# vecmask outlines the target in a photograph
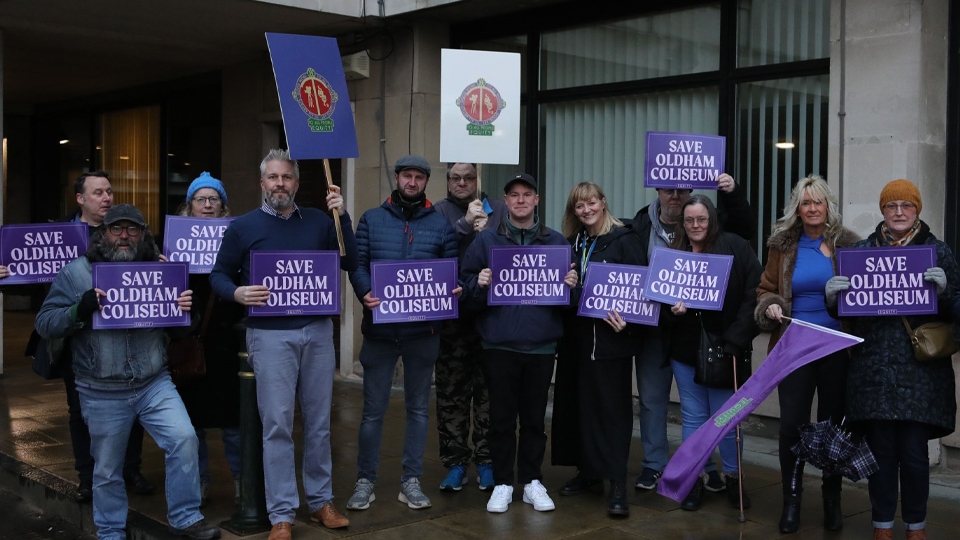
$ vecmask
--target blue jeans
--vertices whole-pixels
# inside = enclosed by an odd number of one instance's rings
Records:
[[[126,540],[125,531],[128,501],[122,472],[128,439],[133,422],[138,420],[165,453],[167,516],[168,523],[174,528],[183,529],[204,518],[199,512],[200,494],[197,455],[197,439],[188,414],[168,374],[164,372],[144,386],[136,390],[122,389],[124,396],[116,399],[103,397],[107,392],[92,393],[86,388],[78,387],[83,415],[89,427],[91,438],[91,453],[94,458],[94,522],[98,528],[98,537],[102,540]]]
[[[235,478],[239,476],[240,472],[240,428],[222,428],[222,439],[224,447],[225,456],[232,474]],[[196,434],[198,438],[198,444],[199,472],[201,483],[209,483],[211,477],[208,470],[209,462],[209,451],[206,439],[206,430],[203,428],[196,428]]]
[[[293,522],[300,503],[297,487],[294,442],[292,436],[295,409],[298,395],[303,425],[304,449],[302,470],[304,491],[311,514],[333,499],[332,484],[332,463],[330,439],[330,412],[336,360],[333,343],[333,325],[330,317],[316,319],[302,328],[288,330],[248,328],[246,336],[250,364],[256,376],[258,406],[263,426],[263,457],[266,500],[270,523]]]
[[[672,366],[680,397],[682,424],[682,440],[685,440],[712,417],[734,393],[733,388],[727,389],[719,389],[702,386],[694,382],[695,367],[671,359]],[[737,451],[735,430],[731,430],[724,436],[719,445],[721,459],[724,473],[733,474],[738,473]],[[708,461],[704,468],[704,472],[710,472],[716,470],[716,466],[712,459]],[[743,440],[741,436],[741,450]]]
[[[363,368],[363,387],[364,403],[359,433],[358,478],[376,482],[382,441],[383,421],[389,402],[393,376],[398,357],[402,356],[404,369],[404,391],[406,411],[406,427],[402,463],[404,471],[400,481],[421,477],[423,469],[423,460],[428,424],[428,413],[432,374],[439,351],[439,334],[399,342],[390,340],[365,337],[359,355],[359,359]]]
[[[930,425],[911,421],[870,420],[866,422],[867,429],[866,438],[879,466],[879,470],[868,478],[868,488],[872,509],[872,520],[874,528],[893,528],[899,494],[902,518],[908,530],[924,529],[929,493],[929,465],[927,444],[931,431]]]
[[[669,459],[669,449],[667,435],[667,412],[673,378],[673,372],[670,365],[663,366],[662,340],[658,338],[647,338],[642,341],[642,346],[635,357],[636,378],[639,397],[639,412],[641,443],[643,454],[642,466],[663,472]]]

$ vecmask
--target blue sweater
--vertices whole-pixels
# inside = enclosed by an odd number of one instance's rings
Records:
[[[319,209],[301,207],[287,220],[269,214],[258,208],[234,220],[226,230],[210,279],[211,286],[219,297],[233,301],[236,288],[250,284],[250,252],[254,250],[339,250],[335,226],[332,218]],[[292,317],[250,317],[246,319],[248,327],[264,329],[292,329],[301,328],[320,317],[316,316],[296,316]],[[358,254],[356,241],[349,214],[340,217],[346,254],[340,261],[341,269],[349,272],[357,268]]]

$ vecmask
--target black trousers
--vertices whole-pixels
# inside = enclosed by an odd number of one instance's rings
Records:
[[[581,460],[580,468],[588,478],[625,481],[633,426],[632,387],[632,357],[604,360],[593,360],[582,355],[579,359],[579,417]]]
[[[799,427],[811,421],[811,410],[815,391],[818,398],[817,422],[831,418],[838,424],[843,420],[845,401],[845,392],[849,358],[847,351],[840,351],[801,367],[786,377],[778,387],[780,412],[779,452],[783,491],[784,495],[799,495],[802,491],[803,462],[796,464],[797,455],[790,449],[800,440]],[[841,489],[842,476],[832,476],[823,478],[822,492],[827,493],[838,493]]]
[[[542,480],[541,468],[546,447],[545,423],[544,419],[550,384],[554,368],[554,354],[531,354],[495,349],[484,349],[484,373],[489,391],[490,407],[490,425],[488,433],[488,441],[496,485],[514,485],[514,463],[516,463],[517,478],[522,485],[535,480]],[[518,417],[520,426],[518,441],[517,430]]]
[[[919,422],[905,421],[871,420],[866,422],[867,428],[866,438],[879,466],[879,470],[868,478],[868,487],[872,508],[872,520],[876,528],[891,528],[895,518],[898,494],[900,498],[902,519],[908,525],[921,525],[925,522],[929,492],[929,465],[927,445],[931,432],[931,426]]]

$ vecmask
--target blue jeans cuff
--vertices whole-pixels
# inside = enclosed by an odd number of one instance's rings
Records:
[[[895,522],[893,520],[885,522],[881,522],[873,521],[872,523],[874,528],[883,529],[892,529]]]

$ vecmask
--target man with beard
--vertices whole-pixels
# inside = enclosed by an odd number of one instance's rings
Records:
[[[100,308],[99,300],[106,292],[92,287],[92,263],[156,261],[158,257],[153,237],[140,211],[130,204],[110,207],[92,238],[86,255],[71,262],[59,272],[37,316],[36,329],[46,339],[70,336],[76,384],[84,418],[89,426],[94,467],[94,519],[100,539],[121,540],[126,538],[127,498],[121,471],[131,425],[138,420],[165,452],[167,515],[170,533],[197,539],[220,538],[220,528],[207,524],[199,511],[200,497],[197,455],[197,439],[186,411],[166,369],[167,362],[163,328],[112,329],[92,330],[92,317]],[[177,299],[181,310],[190,311],[192,293],[186,289]]]
[[[467,481],[466,472],[472,458],[477,467],[479,488],[485,491],[493,488],[494,480],[486,434],[489,424],[488,395],[482,372],[480,337],[474,327],[473,318],[462,312],[460,318],[443,321],[440,337],[440,350],[435,374],[437,419],[441,462],[449,471],[439,488],[458,492]],[[470,163],[451,163],[447,171],[447,197],[435,205],[436,210],[449,220],[458,237],[458,257],[461,268],[464,254],[479,232],[489,226],[496,228],[506,215],[506,207],[502,200],[488,200],[485,194],[478,194],[478,177],[475,165]],[[474,449],[470,449],[471,429],[471,411]]]
[[[347,509],[366,510],[375,499],[373,489],[376,481],[382,438],[383,420],[389,401],[395,366],[399,356],[403,358],[405,400],[407,420],[402,463],[403,469],[398,500],[413,509],[430,508],[431,502],[423,493],[420,486],[426,437],[431,378],[439,350],[439,323],[432,321],[372,324],[372,310],[381,304],[372,294],[370,262],[374,261],[449,258],[457,257],[457,238],[447,219],[436,211],[424,195],[431,169],[427,160],[420,156],[410,155],[399,158],[395,166],[396,189],[381,206],[367,211],[360,219],[356,235],[359,251],[359,266],[350,276],[351,283],[364,308],[362,326],[363,342],[359,357],[363,370],[364,405],[359,433],[358,478],[353,495],[347,503]],[[452,293],[459,294],[459,286]]]
[[[336,359],[333,344],[333,322],[329,316],[287,316],[283,317],[251,317],[246,319],[246,341],[250,364],[256,375],[258,407],[263,426],[263,460],[267,508],[272,527],[268,540],[289,540],[296,511],[300,505],[296,479],[296,470],[292,432],[298,391],[304,434],[303,483],[311,518],[329,528],[344,528],[350,523],[333,505],[330,435],[330,411]],[[297,206],[294,201],[299,187],[299,167],[286,150],[271,149],[260,165],[260,182],[263,198],[261,207],[235,219],[226,230],[210,280],[212,288],[221,298],[233,300],[245,306],[265,306],[271,291],[264,285],[250,285],[250,252],[256,250],[291,251],[339,249],[334,221],[321,210]],[[340,214],[346,255],[340,259],[341,270],[351,271],[357,268],[357,246],[349,216],[345,211],[339,187],[332,185],[326,197],[327,210]]]

